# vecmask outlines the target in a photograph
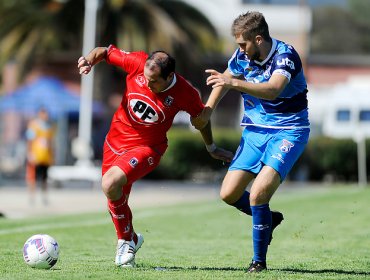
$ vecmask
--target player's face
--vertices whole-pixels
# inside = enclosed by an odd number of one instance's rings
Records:
[[[260,56],[260,51],[255,41],[249,40],[245,40],[241,34],[239,36],[238,34],[235,38],[236,43],[238,44],[241,51],[245,53],[248,57],[249,59],[254,60],[258,60]]]
[[[160,75],[160,68],[158,67],[149,67],[145,66],[144,69],[144,75],[146,79],[147,83],[147,87],[154,93],[158,93],[166,89],[169,85],[172,79],[170,74],[167,79],[163,79]]]

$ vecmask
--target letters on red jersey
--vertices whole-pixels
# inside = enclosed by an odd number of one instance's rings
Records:
[[[110,129],[107,135],[107,141],[109,145],[115,152],[119,153],[131,147],[139,146],[143,145],[152,146],[166,145],[167,141],[166,134],[170,127],[176,114],[180,111],[185,111],[194,117],[198,116],[204,107],[197,90],[192,86],[181,76],[177,74],[175,76],[175,82],[164,91],[156,94],[151,91],[147,86],[146,80],[143,73],[145,62],[148,56],[145,52],[125,52],[111,45],[108,50],[107,58],[106,59],[108,63],[122,68],[128,74],[126,78],[126,87],[124,91],[121,103],[113,117]]]

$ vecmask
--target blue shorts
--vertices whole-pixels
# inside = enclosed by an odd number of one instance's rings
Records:
[[[269,129],[251,126],[247,126],[243,132],[240,144],[230,165],[229,170],[243,170],[248,171],[254,174],[258,174],[264,165],[270,166],[280,174],[281,181],[283,181],[295,163],[302,153],[308,141],[310,129],[291,129],[287,130]]]

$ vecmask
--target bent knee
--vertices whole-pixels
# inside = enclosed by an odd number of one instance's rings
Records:
[[[122,188],[127,182],[127,180],[125,175],[120,169],[117,173],[112,167],[113,170],[110,170],[103,176],[101,185],[103,191],[108,198],[113,198],[120,192]]]
[[[251,192],[250,195],[250,204],[251,206],[260,205],[264,204],[269,203],[269,197],[265,195],[267,194],[261,193],[255,193]]]
[[[226,189],[221,189],[220,194],[220,198],[226,203],[230,205],[236,202],[238,199],[233,192],[230,191]]]
[[[114,180],[113,179],[108,177],[109,176],[103,176],[101,186],[103,191],[108,197],[113,193],[114,193],[116,188],[117,188],[116,184],[114,184]]]

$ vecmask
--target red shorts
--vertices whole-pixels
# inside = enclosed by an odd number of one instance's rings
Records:
[[[158,165],[160,161],[162,154],[167,147],[166,143],[157,149],[152,147],[146,146],[133,147],[133,148],[121,151],[113,151],[108,144],[106,140],[104,144],[103,154],[102,175],[103,175],[113,166],[117,166],[126,174],[127,180],[127,184],[131,184],[139,179],[143,177],[155,169]]]

